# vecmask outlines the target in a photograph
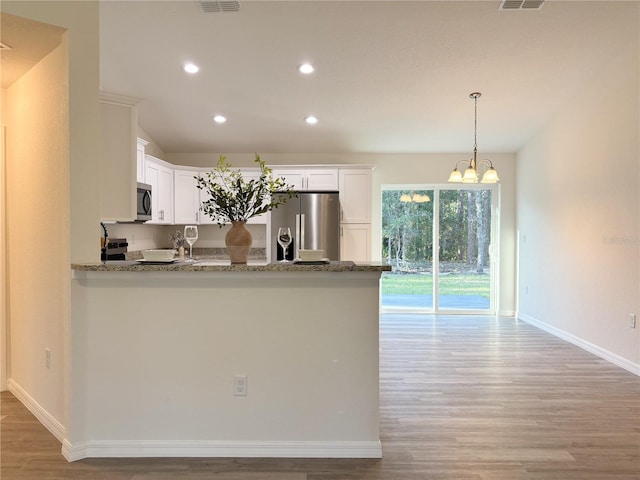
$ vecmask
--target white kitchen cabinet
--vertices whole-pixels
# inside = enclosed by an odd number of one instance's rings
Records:
[[[338,171],[336,168],[313,168],[311,169],[287,168],[278,167],[273,169],[273,176],[283,178],[287,184],[293,185],[294,190],[305,191],[337,191],[339,186]]]
[[[100,219],[107,221],[133,221],[137,215],[137,186],[136,147],[137,111],[135,107],[135,100],[105,93],[100,99],[100,106],[102,142],[100,165],[99,191],[100,197]]]
[[[137,182],[145,183],[145,150],[149,142],[141,138],[137,138],[136,160],[137,172]]]
[[[360,261],[371,261],[371,224],[341,224],[340,229],[340,254],[341,260]]]
[[[358,223],[371,224],[372,185],[372,173],[370,169],[362,168],[356,169],[341,169],[339,172],[339,191],[341,210],[341,223]]]
[[[200,217],[203,213],[199,211],[200,202],[199,200],[200,196],[195,177],[200,173],[195,169],[182,169],[176,168],[173,173],[174,189],[174,224],[197,224]]]
[[[173,169],[168,163],[147,154],[145,160],[145,177],[146,183],[152,186],[152,220],[146,223],[159,224],[174,224],[174,192]]]

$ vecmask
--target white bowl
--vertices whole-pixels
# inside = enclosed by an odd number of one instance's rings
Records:
[[[169,261],[173,259],[177,251],[173,249],[150,249],[148,250],[143,250],[142,254],[145,260],[150,261]]]
[[[321,261],[324,257],[324,250],[316,250],[304,249],[300,249],[299,254],[300,260],[305,261]]]

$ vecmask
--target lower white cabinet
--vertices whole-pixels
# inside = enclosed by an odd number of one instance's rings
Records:
[[[173,171],[165,162],[147,154],[145,165],[145,179],[146,183],[152,186],[152,220],[146,223],[157,224],[174,224],[174,198],[173,194],[174,190]]]
[[[199,211],[200,201],[200,192],[197,188],[197,182],[195,178],[199,173],[197,169],[174,169],[174,223],[179,224],[197,224],[201,216],[204,216],[203,212]]]
[[[341,260],[359,261],[371,261],[371,224],[341,224],[340,229],[340,254]]]

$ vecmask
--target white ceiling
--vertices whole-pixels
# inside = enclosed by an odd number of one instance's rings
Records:
[[[473,101],[467,96],[474,91],[483,92],[478,104],[478,147],[480,152],[513,152],[522,146],[571,96],[629,42],[638,42],[638,1],[592,2],[548,0],[540,11],[498,12],[499,1],[283,1],[241,1],[239,13],[202,13],[194,0],[153,1],[103,1],[100,12],[100,86],[106,91],[143,98],[138,107],[140,125],[166,153],[235,152],[289,153],[396,152],[470,152],[473,142]],[[318,70],[311,76],[302,76],[295,68],[303,61],[311,61]],[[202,67],[198,74],[190,77],[180,69],[185,61],[193,61]],[[210,121],[216,112],[226,115],[229,121],[221,126]],[[315,126],[305,125],[303,118],[312,113],[321,121]]]

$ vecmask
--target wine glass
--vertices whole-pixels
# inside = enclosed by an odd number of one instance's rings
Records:
[[[194,225],[187,225],[184,229],[184,237],[190,247],[190,259],[193,259],[192,253],[192,249],[193,245],[198,239],[198,227]]]
[[[288,247],[292,241],[290,227],[280,227],[278,230],[278,235],[277,240],[283,250],[283,259],[280,261],[287,262],[287,253]]]

